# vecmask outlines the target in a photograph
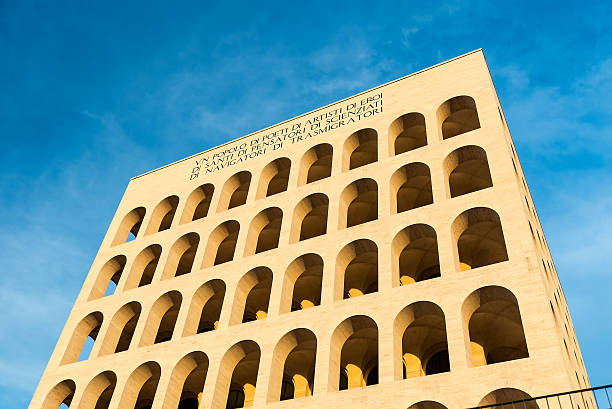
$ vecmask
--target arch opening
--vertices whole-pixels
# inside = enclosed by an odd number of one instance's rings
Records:
[[[343,171],[351,170],[377,161],[378,155],[378,149],[377,132],[373,129],[367,128],[358,131],[349,136],[344,143],[343,152]]]
[[[199,407],[201,400],[209,365],[209,361],[207,355],[200,351],[195,351],[190,353],[178,361],[171,374],[170,379],[163,406],[164,408],[195,409]]]
[[[125,256],[119,255],[114,257],[106,263],[104,265],[100,271],[91,291],[89,298],[91,300],[114,294],[124,269],[127,260]]]
[[[273,276],[272,271],[266,267],[256,267],[245,274],[238,282],[236,289],[235,297],[230,318],[230,325],[249,322],[266,318],[267,315]]]
[[[66,407],[70,407],[73,398],[76,390],[76,383],[72,380],[68,379],[59,383],[50,390],[42,404],[42,409],[55,409],[60,408],[63,404]]]
[[[394,372],[396,380],[436,374],[450,371],[448,348],[444,313],[438,306],[430,302],[421,301],[409,305],[400,311],[394,322],[394,344],[396,365]]]
[[[328,197],[322,193],[316,193],[308,196],[299,202],[294,211],[293,223],[292,227],[291,242],[295,242],[305,240],[325,234],[327,230],[327,226],[329,203]]]
[[[459,148],[450,153],[443,162],[443,166],[448,183],[450,196],[451,198],[487,188],[493,186],[486,153],[483,148],[471,145]]]
[[[446,101],[438,108],[437,115],[438,122],[441,128],[443,139],[447,139],[479,128],[480,126],[476,104],[473,98],[468,96],[456,96]]]
[[[170,341],[172,337],[176,323],[182,300],[181,294],[177,291],[170,291],[159,298],[153,303],[145,327],[144,332],[141,339],[140,346],[150,345]]]
[[[365,239],[360,239],[347,244],[340,252],[337,257],[336,266],[336,277],[335,299],[338,300],[352,298],[378,291],[378,250],[377,246],[373,241]]]
[[[193,335],[215,330],[218,328],[221,311],[226,289],[225,283],[221,280],[215,279],[204,284],[194,293],[183,332],[183,336]]]
[[[358,388],[378,384],[378,329],[376,324],[370,317],[358,315],[346,319],[333,331],[330,350],[335,351],[330,357],[330,391]]]
[[[207,183],[197,188],[188,196],[181,219],[181,223],[185,223],[201,219],[207,216],[208,214],[213,194],[214,194],[214,185]]]
[[[323,259],[317,254],[310,253],[301,256],[294,260],[287,268],[283,285],[280,312],[283,313],[305,309],[320,305],[323,273]]]
[[[251,173],[247,171],[241,171],[229,178],[225,183],[222,190],[219,201],[218,210],[219,212],[243,205],[246,203],[251,180]]]
[[[103,316],[101,312],[94,312],[89,314],[78,323],[74,330],[71,338],[65,351],[60,364],[66,364],[88,359],[93,344],[97,338],[101,326],[103,321]]]
[[[112,243],[112,245],[116,245],[129,241],[134,240],[137,236],[140,230],[146,211],[145,207],[139,207],[129,212],[122,220],[118,228]]]
[[[540,409],[536,402],[530,395],[521,390],[513,388],[502,388],[491,392],[488,394],[480,401],[479,406],[491,405],[492,409],[500,409],[503,407],[509,407],[518,406],[527,409]],[[504,404],[508,403],[508,405]]]
[[[422,163],[411,163],[400,168],[392,175],[390,183],[391,187],[391,195],[392,213],[399,213],[428,205],[433,203],[433,197],[430,170],[428,166]]]
[[[463,212],[452,222],[451,229],[454,240],[457,244],[457,251],[455,257],[458,270],[463,271],[509,260],[500,218],[496,212],[488,208],[480,207],[476,207]]]
[[[274,349],[273,355],[275,364],[271,368],[268,402],[287,400],[311,396],[313,392],[314,382],[317,341],[314,333],[308,329],[298,328],[288,333],[281,338]]]
[[[462,314],[465,320],[464,324],[469,336],[468,355],[468,362],[471,362],[471,366],[480,366],[529,357],[521,316],[516,298],[510,291],[505,288],[496,286],[487,286],[479,289],[470,294],[463,303]]]
[[[257,195],[257,199],[271,196],[283,192],[287,190],[291,165],[291,162],[288,158],[284,157],[283,158],[279,158],[273,161],[264,167],[261,174]]]
[[[116,386],[117,378],[113,372],[109,371],[105,371],[92,379],[85,389],[81,398],[82,403],[79,407],[79,409],[108,409]]]
[[[151,284],[158,265],[162,250],[161,246],[157,244],[154,244],[149,246],[139,253],[135,258],[128,277],[125,284],[125,290]]]
[[[395,277],[394,286],[400,286],[435,278],[442,276],[441,275],[436,232],[431,226],[423,224],[415,224],[405,228],[398,233],[393,240],[391,245],[393,261],[392,264]]]
[[[425,118],[421,113],[413,112],[401,116],[392,122],[389,128],[389,134],[391,149],[391,155],[398,155],[427,145],[427,139],[425,123]]]
[[[179,200],[178,196],[172,195],[162,200],[155,208],[148,223],[146,234],[150,234],[163,231],[169,229],[171,226],[178,206]]]
[[[221,360],[218,379],[214,390],[212,407],[225,407],[231,409],[252,406],[254,401],[259,365],[261,352],[259,346],[254,341],[246,340],[238,343],[233,346],[226,352]]]
[[[410,406],[408,409],[447,409],[447,407],[437,402],[433,401],[421,401]]]
[[[199,234],[191,232],[178,239],[173,245],[170,250],[164,271],[163,279],[167,279],[180,276],[191,272],[199,243]]]
[[[210,233],[204,257],[202,268],[204,268],[225,263],[233,260],[237,241],[240,228],[240,224],[234,220],[229,220],[219,225]]]
[[[133,371],[128,378],[119,404],[119,408],[147,409],[151,409],[154,401],[161,373],[160,365],[155,362],[150,361],[143,364]]]
[[[108,329],[101,346],[99,354],[101,356],[124,351],[128,349],[131,343],[135,329],[141,313],[141,305],[136,302],[130,302],[119,309],[112,318]]]
[[[378,185],[373,179],[365,178],[356,181],[347,186],[343,191],[340,197],[340,207],[339,228],[343,228],[350,227],[378,219]]]
[[[298,184],[301,185],[311,183],[331,176],[332,167],[333,149],[331,145],[326,143],[316,145],[308,150],[303,156],[301,162],[300,171],[298,179]]]
[[[254,217],[251,223],[245,247],[245,256],[259,253],[279,247],[278,246],[283,215],[282,209],[276,207],[272,207],[263,210]]]

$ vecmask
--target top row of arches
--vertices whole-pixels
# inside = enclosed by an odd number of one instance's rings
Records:
[[[447,139],[481,127],[474,99],[468,96],[457,96],[446,101],[438,108],[437,115],[443,139]],[[422,113],[412,112],[403,115],[394,120],[389,127],[390,152],[395,156],[427,145],[425,118]],[[342,171],[349,171],[376,162],[378,158],[378,135],[375,129],[366,128],[353,133],[344,141],[342,156]],[[331,176],[332,172],[333,146],[327,143],[321,143],[311,148],[302,156],[297,185],[312,183]],[[290,158],[282,157],[271,162],[263,168],[255,196],[257,200],[286,191],[288,187],[291,164]],[[241,171],[230,177],[225,183],[221,191],[217,208],[218,212],[240,206],[246,203],[252,177],[249,171]],[[207,217],[215,187],[208,183],[199,187],[189,196],[185,210],[181,217],[180,224]],[[149,234],[169,229],[175,216],[179,201],[178,196],[172,195],[163,200],[157,205],[151,218],[154,222],[150,223],[144,233]],[[124,219],[112,244],[118,244],[135,238],[139,232],[146,211],[143,206],[131,211]]]

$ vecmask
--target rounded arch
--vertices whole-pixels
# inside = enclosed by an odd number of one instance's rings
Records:
[[[184,235],[175,242],[170,249],[164,270],[162,275],[162,279],[167,279],[180,276],[191,272],[200,239],[199,234],[192,232]]]
[[[219,366],[219,372],[213,393],[212,403],[211,407],[219,407],[234,408],[252,406],[256,388],[261,351],[258,344],[254,341],[250,340],[245,340],[237,343],[228,349],[221,359]]]
[[[464,320],[464,328],[466,343],[466,350],[471,366],[479,366],[529,357],[529,355],[517,299],[512,292],[501,286],[487,286],[479,289],[470,294],[465,300],[462,307],[462,316]]]
[[[473,98],[469,96],[464,95],[451,98],[441,104],[437,111],[437,117],[443,139],[448,139],[455,136],[480,128],[480,124],[477,111],[476,104]]]
[[[60,382],[51,389],[44,400],[42,405],[42,409],[57,409],[63,404],[70,407],[73,398],[76,390],[76,385],[74,381],[70,379],[68,379]]]
[[[302,185],[314,182],[331,176],[332,169],[333,147],[327,143],[324,143],[313,146],[302,156],[298,178],[298,185]]]
[[[203,352],[197,350],[186,355],[177,362],[172,371],[163,404],[163,408],[197,408],[200,403],[209,365],[209,361],[208,356]]]
[[[427,139],[425,123],[425,118],[422,113],[412,112],[403,115],[394,120],[389,127],[389,149],[390,155],[398,155],[427,145]]]
[[[343,247],[336,259],[334,299],[339,300],[356,297],[362,295],[372,293],[378,291],[378,248],[375,242],[368,239],[360,239],[352,242]]]
[[[362,178],[351,183],[343,190],[340,196],[340,207],[339,228],[346,228],[378,219],[378,186],[375,180],[368,178]]]
[[[280,312],[283,313],[304,309],[320,305],[324,261],[321,256],[313,253],[308,253],[297,258],[290,263],[286,270],[284,279],[280,305]]]
[[[439,306],[431,302],[419,301],[404,307],[395,318],[393,326],[394,336],[394,376],[396,380],[429,375],[450,371],[447,338],[444,313]]]
[[[304,328],[297,328],[284,335],[277,343],[273,352],[273,364],[271,368],[267,402],[272,402],[309,396],[313,394],[316,357],[317,339],[315,335],[311,330]],[[283,388],[283,382],[290,384],[288,388]]]
[[[525,409],[537,409],[539,408],[535,400],[527,393],[521,390],[513,388],[500,388],[489,393],[483,397],[479,403],[479,406],[497,407],[499,405],[503,404],[504,408],[508,403],[508,407],[514,407],[513,403]]]
[[[377,161],[378,157],[378,140],[376,130],[369,128],[365,128],[354,133],[345,140],[343,148],[343,171],[351,170]]]
[[[369,374],[377,375],[378,361],[378,326],[372,318],[364,315],[355,315],[344,320],[334,329],[331,339],[331,350],[329,370],[329,391],[334,391],[367,386],[378,383],[378,377]],[[343,385],[342,373],[345,375],[346,385]]]
[[[124,286],[125,290],[133,288],[140,287],[151,284],[153,280],[159,261],[162,251],[162,247],[158,244],[152,244],[141,251],[135,258]]]
[[[124,269],[127,259],[124,255],[117,255],[105,263],[103,267],[100,270],[90,293],[88,300],[98,299],[107,295],[112,295],[118,284]]]
[[[214,185],[210,183],[206,183],[196,188],[187,198],[180,222],[182,224],[201,219],[207,216],[208,214],[213,194],[215,189]]]
[[[267,197],[283,192],[287,190],[291,166],[291,162],[289,158],[283,157],[274,160],[263,168],[260,177],[259,184],[256,195],[256,199]]]
[[[124,351],[128,349],[131,343],[136,326],[142,310],[141,305],[137,302],[133,301],[123,306],[116,312],[112,318],[108,329],[103,340],[99,353],[100,356]]]
[[[98,311],[89,314],[80,321],[76,326],[73,332],[60,364],[64,364],[76,362],[79,358],[84,348],[87,339],[90,338],[95,342],[97,338],[99,331],[103,321],[103,314]]]
[[[123,408],[136,408],[138,409],[152,406],[154,401],[161,373],[161,366],[156,362],[150,361],[141,365],[132,372],[129,376],[124,387],[118,407]]]
[[[475,207],[467,210],[460,214],[453,222],[451,226],[451,231],[456,247],[455,260],[458,270],[463,271],[484,266],[501,262],[508,260],[508,256],[500,217],[495,211],[489,208],[481,207]]]
[[[324,193],[314,193],[301,200],[296,206],[293,216],[290,241],[293,243],[322,235],[326,233],[327,229],[327,225],[329,204],[329,198]]]
[[[420,401],[408,407],[408,409],[447,409],[447,407],[435,401]]]
[[[430,169],[425,163],[415,162],[403,166],[394,173],[390,180],[391,202],[391,213],[399,213],[428,205],[433,203],[433,198]]]
[[[471,145],[467,145],[459,148],[451,152],[443,161],[443,167],[448,185],[448,189],[447,193],[451,198],[487,188],[493,186],[492,180],[488,163],[486,152],[482,147]]]
[[[207,282],[195,291],[189,309],[183,332],[183,336],[189,336],[217,329],[220,317],[223,302],[226,290],[226,285],[221,279],[214,279]]]
[[[245,274],[239,281],[236,287],[234,301],[231,312],[229,324],[232,325],[263,319],[267,317],[270,294],[273,277],[272,271],[266,267],[256,267]]]
[[[169,229],[171,226],[178,206],[179,200],[178,196],[172,195],[159,202],[153,211],[149,220],[146,232],[146,234],[151,234]]]
[[[111,245],[116,245],[136,238],[140,230],[146,211],[145,207],[139,207],[132,210],[124,216],[116,232]]]
[[[92,379],[86,387],[80,401],[79,409],[97,409],[108,408],[116,386],[117,378],[114,372],[110,371],[106,371],[99,374]]]
[[[244,255],[247,256],[270,250],[278,247],[283,216],[283,211],[277,207],[271,207],[261,211],[252,219],[246,241]]]
[[[233,260],[240,227],[240,223],[235,220],[230,220],[222,223],[218,226],[210,233],[202,264],[202,268],[204,268],[228,262]]]
[[[441,275],[436,231],[430,226],[425,224],[415,224],[409,226],[398,232],[392,241],[391,245],[392,261],[392,267],[394,275],[393,286],[401,286],[442,276]]]
[[[178,291],[174,290],[166,293],[160,297],[153,303],[148,316],[140,342],[140,346],[145,346],[168,341],[172,338],[182,300],[182,294]]]
[[[235,174],[228,179],[223,186],[219,200],[218,208],[218,212],[230,209],[245,204],[247,199],[252,176],[250,172],[246,171],[242,171]]]

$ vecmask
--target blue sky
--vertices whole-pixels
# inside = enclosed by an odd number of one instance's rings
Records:
[[[336,8],[325,2],[309,1],[303,8],[287,2],[140,2],[37,2],[0,0],[0,213],[0,256],[3,280],[0,301],[6,307],[0,315],[0,408],[26,407],[130,177],[477,48],[484,50],[569,303],[569,307],[592,384],[610,383],[612,320],[610,257],[612,251],[612,133],[608,122],[612,112],[612,2],[497,2],[483,1],[435,2],[346,2]]]

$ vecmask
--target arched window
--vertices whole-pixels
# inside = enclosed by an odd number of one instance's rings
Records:
[[[114,257],[105,264],[100,271],[97,277],[90,294],[89,300],[97,299],[106,296],[114,294],[116,287],[123,272],[126,262],[126,257],[122,255],[119,255]]]
[[[320,305],[321,299],[321,292],[323,272],[323,260],[319,255],[310,253],[301,256],[296,259],[288,266],[284,279],[280,311],[282,313],[304,309]]]
[[[81,398],[81,402],[85,403],[89,408],[96,409],[108,409],[116,386],[117,378],[113,372],[109,371],[105,371],[93,378],[86,387]],[[84,405],[79,407],[86,407]]]
[[[311,238],[325,234],[327,230],[327,225],[329,202],[328,197],[322,193],[316,193],[308,196],[298,203],[294,211],[293,221],[291,231],[291,242],[295,242]]]
[[[285,158],[280,158],[273,161],[263,168],[256,197],[258,199],[274,195],[286,191],[288,185],[291,162],[288,158],[284,157]]]
[[[155,207],[148,224],[146,234],[150,234],[169,229],[171,226],[178,206],[179,198],[174,195],[168,197],[163,200]]]
[[[141,339],[140,346],[144,346],[168,341],[172,338],[182,299],[181,294],[177,291],[171,291],[161,296],[152,306],[145,326],[144,332]]]
[[[343,171],[346,171],[360,167],[377,161],[378,156],[377,137],[377,132],[373,129],[367,128],[358,131],[349,136],[344,143],[343,152]]]
[[[246,171],[241,171],[229,178],[224,185],[221,194],[219,201],[218,212],[240,206],[246,203],[249,188],[251,180],[251,173]]]
[[[447,407],[437,402],[433,401],[421,401],[410,406],[408,409],[447,409]]]
[[[155,362],[150,361],[141,365],[131,373],[127,380],[123,390],[120,402],[118,407],[123,408],[146,409],[151,409],[155,396],[161,373],[161,367]]]
[[[329,386],[331,391],[364,387],[378,383],[378,328],[375,322],[369,316],[357,315],[346,319],[332,332],[330,365]]]
[[[378,215],[378,193],[377,184],[373,179],[365,178],[356,181],[352,183],[344,189],[340,197],[340,207],[339,228],[351,227],[360,224],[377,219]]]
[[[146,211],[144,207],[138,207],[127,214],[122,220],[118,228],[112,243],[112,245],[116,245],[128,241],[132,240],[136,238],[141,227]]]
[[[466,320],[464,324],[469,336],[471,351],[468,351],[468,356],[471,356],[471,366],[480,366],[529,357],[518,302],[515,296],[507,289],[497,286],[489,286],[478,289],[468,296],[463,304],[462,315]]]
[[[204,257],[202,268],[204,268],[228,262],[233,260],[237,241],[240,228],[240,224],[234,220],[229,220],[219,225],[210,233]]]
[[[210,206],[213,194],[214,194],[214,185],[207,183],[197,188],[188,196],[181,219],[181,223],[186,223],[192,221],[198,220],[207,216]]]
[[[405,228],[396,235],[392,242],[392,266],[395,277],[393,282],[395,286],[400,285],[405,285],[438,277],[440,277],[440,270],[437,239],[435,230],[430,226],[423,224],[415,224]]]
[[[254,341],[246,340],[233,345],[224,355],[221,360],[219,368],[219,375],[216,382],[213,394],[213,401],[211,407],[215,407],[238,408],[252,406],[255,394],[256,385],[261,352],[259,346]]]
[[[220,317],[225,291],[225,284],[222,280],[214,279],[201,286],[195,293],[192,300],[183,332],[183,336],[188,336],[210,331],[217,330]]]
[[[251,223],[245,247],[245,256],[255,254],[273,249],[278,247],[283,214],[282,209],[275,207],[264,209],[254,217]]]
[[[487,188],[493,186],[486,153],[481,147],[471,145],[459,148],[450,153],[443,162],[444,171],[448,182],[450,197],[455,197],[472,192]]]
[[[314,146],[307,151],[302,158],[298,180],[298,184],[301,185],[314,182],[331,176],[332,166],[333,149],[331,145],[326,143],[322,143]]]
[[[180,276],[191,272],[199,243],[199,235],[193,232],[184,235],[175,242],[170,250],[162,278],[163,279],[167,279]]]
[[[456,262],[460,271],[463,271],[488,265],[501,262],[508,260],[508,258],[500,217],[496,212],[488,208],[479,207],[470,209],[462,213],[456,218],[451,227],[454,239],[457,244]]]
[[[58,409],[63,403],[66,407],[70,407],[73,398],[76,390],[76,385],[74,381],[69,379],[61,382],[56,385],[47,395],[42,405],[42,409]]]
[[[128,349],[131,343],[137,323],[139,319],[141,311],[141,307],[139,303],[135,302],[130,302],[119,309],[112,318],[107,332],[103,340],[99,355],[101,356],[124,351]]]
[[[208,358],[206,354],[199,351],[189,353],[177,362],[171,374],[168,387],[162,407],[167,408],[190,409],[198,409],[206,378],[209,364]]]
[[[267,316],[270,294],[272,283],[272,271],[266,267],[257,267],[246,273],[239,281],[237,286],[229,324],[232,325],[263,319]]]
[[[456,96],[446,101],[438,108],[437,115],[438,122],[442,132],[443,139],[447,139],[472,130],[480,128],[480,124],[474,99],[468,96]]]
[[[65,352],[61,361],[61,364],[65,364],[87,359],[95,341],[96,340],[103,321],[103,316],[101,312],[94,312],[89,314],[78,323],[74,330]],[[88,339],[91,340],[89,345],[86,345]],[[88,351],[84,351],[86,346],[89,346]],[[87,356],[83,356],[83,352],[87,352]]]
[[[409,305],[399,313],[394,322],[394,346],[396,366],[394,372],[396,380],[429,375],[450,371],[445,320],[444,314],[438,306],[430,302],[421,301]]]
[[[391,123],[389,129],[390,155],[398,155],[427,145],[427,139],[425,123],[425,119],[423,115],[416,112],[412,112],[401,116]]]
[[[351,298],[378,291],[378,249],[376,245],[373,241],[365,239],[360,239],[350,243],[343,248],[338,255],[336,263],[335,298],[337,300]]]
[[[313,394],[317,341],[315,334],[310,330],[303,328],[298,328],[284,335],[277,344],[273,353],[273,364],[271,368],[270,381],[268,395],[268,402],[298,398],[309,396]]]
[[[491,392],[488,394],[480,401],[479,406],[491,405],[492,408],[496,409],[500,409],[504,407],[518,407],[526,409],[540,409],[536,401],[528,394],[518,389],[512,388],[502,388]]]
[[[430,170],[428,166],[422,163],[411,163],[400,168],[392,175],[390,183],[391,187],[391,213],[398,213],[427,205],[433,203],[433,199]]]
[[[158,264],[162,249],[160,245],[154,244],[147,247],[136,256],[125,284],[125,290],[151,284]]]

